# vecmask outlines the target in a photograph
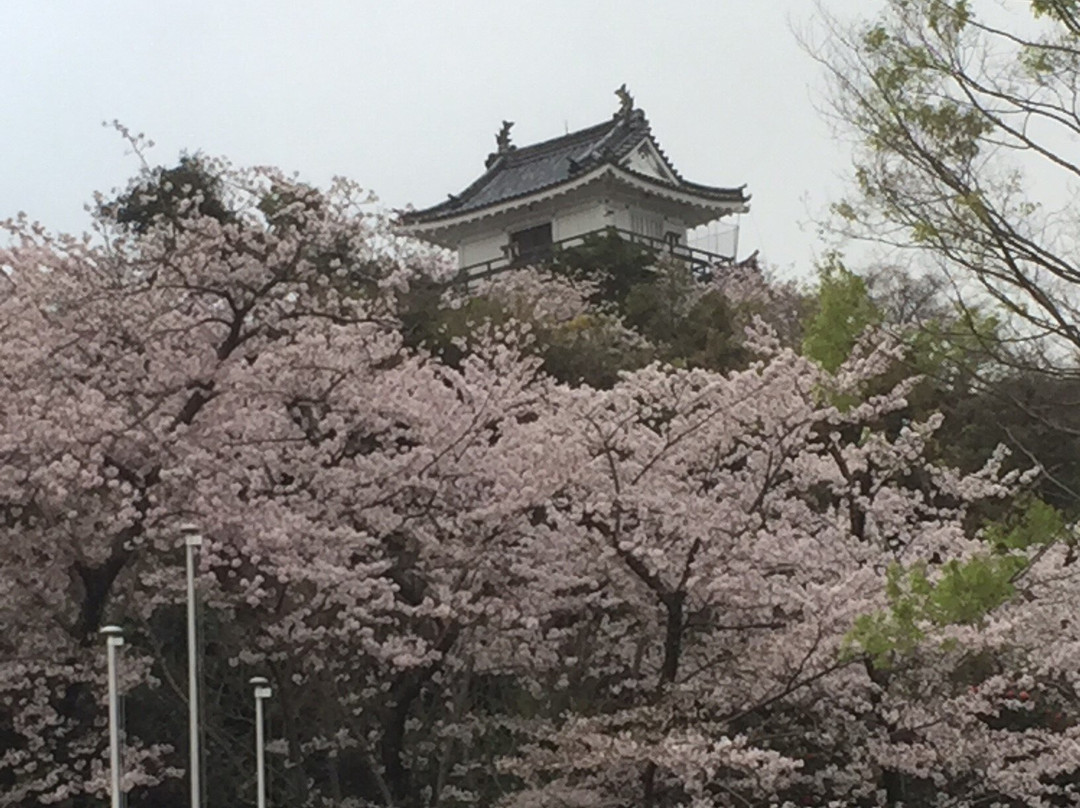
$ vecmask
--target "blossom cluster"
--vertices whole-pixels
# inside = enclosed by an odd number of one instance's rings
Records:
[[[929,582],[988,553],[970,521],[973,504],[1009,497],[1023,479],[1002,475],[999,462],[969,476],[927,461],[940,419],[891,428],[909,385],[852,404],[851,397],[897,358],[894,346],[869,343],[831,374],[759,328],[747,338],[759,357],[745,369],[724,374],[655,364],[626,374],[608,391],[556,383],[513,343],[513,330],[492,329],[455,365],[406,347],[396,315],[410,284],[447,277],[435,256],[392,235],[348,182],[319,193],[273,171],[231,172],[222,167],[233,215],[209,216],[195,203],[139,229],[110,225],[99,240],[58,239],[17,220],[0,258],[0,733],[0,807],[46,804],[105,793],[104,676],[98,628],[112,622],[127,629],[122,686],[132,704],[126,741],[130,800],[164,801],[187,765],[161,704],[182,704],[180,524],[194,521],[205,534],[197,575],[204,620],[204,672],[218,698],[206,706],[213,779],[246,788],[248,762],[235,735],[246,676],[260,672],[273,680],[272,767],[294,805],[500,802],[509,805],[875,805],[881,802],[1060,804],[1076,772],[1079,633],[1071,609],[1080,585],[1065,546],[1031,549],[1016,596],[969,625],[921,619],[919,643],[895,650],[887,667],[850,642],[856,620],[891,609],[889,568],[929,568]],[[561,320],[575,316],[587,291],[531,273],[486,289]]]

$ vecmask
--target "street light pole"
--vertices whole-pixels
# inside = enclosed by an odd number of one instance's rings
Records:
[[[254,689],[256,720],[255,726],[256,738],[257,799],[257,808],[266,808],[266,795],[264,745],[264,731],[263,700],[270,697],[272,693],[268,680],[263,677],[252,677],[250,683]]]
[[[181,532],[184,537],[186,552],[187,600],[187,636],[188,658],[190,784],[191,791],[190,800],[191,808],[200,808],[201,794],[200,777],[198,675],[195,584],[195,549],[203,544],[199,528],[190,524],[186,524],[181,527]]]
[[[124,644],[121,627],[113,625],[103,627],[100,631],[106,638],[108,669],[109,729],[110,743],[110,786],[111,808],[121,808],[121,771],[119,729],[120,718],[119,713],[117,671],[117,649]]]

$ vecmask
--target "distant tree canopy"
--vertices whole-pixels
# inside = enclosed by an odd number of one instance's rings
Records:
[[[159,167],[150,171],[116,200],[105,205],[103,212],[119,225],[132,229],[136,233],[144,234],[164,221],[174,224],[190,219],[192,208],[201,216],[211,218],[223,224],[235,220],[235,214],[227,204],[221,177],[198,155],[182,155],[177,166],[170,168]]]
[[[797,339],[807,298],[791,284],[772,283],[755,266],[735,267],[705,273],[613,234],[591,235],[582,245],[561,250],[529,271],[514,270],[492,277],[462,294],[448,296],[438,283],[412,290],[403,316],[406,338],[411,344],[425,346],[453,362],[462,356],[462,343],[480,322],[527,321],[533,329],[533,348],[543,359],[545,370],[561,381],[611,387],[621,371],[636,369],[658,360],[682,367],[728,370],[743,368],[751,357],[744,345],[745,329],[756,315],[771,323],[789,340]]]
[[[819,273],[816,308],[806,327],[803,352],[829,370],[835,370],[845,361],[866,329],[882,322],[881,313],[869,296],[865,280],[844,267],[837,256],[829,256],[822,265]]]

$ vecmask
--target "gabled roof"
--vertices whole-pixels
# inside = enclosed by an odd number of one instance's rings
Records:
[[[618,167],[620,174],[631,175],[636,184],[655,185],[660,190],[685,194],[713,202],[729,203],[741,209],[749,199],[742,188],[719,188],[687,182],[676,171],[652,135],[650,126],[643,111],[637,108],[619,112],[609,121],[546,141],[521,148],[509,146],[508,123],[499,136],[500,150],[489,156],[485,173],[463,191],[442,203],[422,210],[403,212],[399,218],[403,225],[420,226],[474,213],[547,191],[554,191],[565,185],[577,185],[587,176],[604,166]],[[650,143],[669,170],[672,181],[630,170],[625,164],[627,157],[645,142]]]

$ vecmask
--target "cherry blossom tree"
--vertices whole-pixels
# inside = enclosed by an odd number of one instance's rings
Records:
[[[242,172],[203,157],[175,171],[144,171],[116,204],[101,200],[99,233],[84,240],[55,237],[25,219],[7,223],[13,243],[0,254],[0,619],[0,806],[99,805],[105,791],[104,664],[97,629],[111,621],[126,627],[123,688],[129,701],[125,784],[132,806],[186,804],[180,523],[195,521],[207,538],[200,556],[207,777],[213,803],[251,800],[248,675],[271,678],[271,788],[296,806],[884,804],[1068,804],[1076,768],[1078,638],[1069,607],[1077,594],[1069,529],[1034,509],[1002,526],[981,529],[971,506],[1011,498],[1027,480],[994,460],[974,475],[928,462],[941,418],[897,425],[911,381],[882,394],[879,380],[898,356],[887,340],[871,338],[833,372],[799,356],[759,323],[746,339],[754,361],[728,372],[653,364],[620,374],[609,390],[559,383],[543,372],[534,344],[544,325],[577,317],[588,289],[529,273],[483,291],[519,316],[479,322],[452,364],[407,343],[402,304],[420,285],[441,283],[452,274],[439,255],[396,237],[355,186],[342,180],[320,192],[268,168]],[[733,277],[728,285],[761,299],[758,280]]]
[[[529,740],[503,766],[527,786],[505,800],[517,805],[745,804],[759,801],[867,805],[925,799],[926,789],[939,789],[961,805],[988,799],[1051,799],[1078,763],[1068,749],[1074,731],[1042,727],[1039,741],[1007,731],[987,717],[1001,712],[1005,683],[1028,651],[1035,660],[1056,641],[1028,623],[1030,642],[1013,644],[973,626],[1012,598],[1014,574],[1033,575],[1056,536],[1013,555],[989,556],[987,545],[964,526],[969,503],[1007,496],[1017,479],[1002,477],[997,462],[967,477],[923,460],[940,418],[888,433],[884,416],[903,405],[907,386],[843,409],[828,402],[847,399],[890,365],[887,347],[851,359],[833,376],[787,350],[728,376],[655,367],[629,376],[609,394],[579,402],[584,474],[547,509],[549,564],[538,564],[535,585],[545,590],[532,647],[554,639],[561,651],[548,659],[520,657],[551,690],[586,705],[519,729]],[[917,613],[893,591],[898,569],[926,571],[919,593],[934,593],[939,609]],[[577,534],[570,568],[556,579],[545,577],[557,557],[567,555],[563,537]],[[981,653],[1011,673],[993,677],[966,668]],[[1029,751],[1015,768],[1006,763],[1012,742]],[[977,586],[978,573],[1001,584],[998,597]],[[973,700],[967,685],[989,689],[988,696]],[[977,780],[976,773],[996,768],[1001,776]]]
[[[473,610],[485,610],[485,567],[474,560],[486,535],[523,504],[504,484],[514,452],[538,444],[528,416],[547,394],[532,365],[498,344],[453,369],[404,352],[393,322],[393,296],[407,285],[421,256],[427,272],[440,270],[434,257],[413,255],[368,211],[354,186],[341,181],[323,195],[270,171],[230,172],[216,165],[231,194],[229,217],[208,216],[197,201],[181,200],[144,227],[103,229],[107,241],[56,239],[24,221],[9,223],[18,242],[3,254],[4,407],[3,481],[4,703],[3,805],[64,801],[102,792],[99,629],[106,620],[128,626],[133,636],[123,662],[129,691],[149,685],[179,698],[175,618],[178,523],[199,523],[209,539],[200,562],[212,660],[270,672],[280,698],[287,790],[298,805],[316,798],[315,778],[342,797],[337,755],[351,752],[363,765],[361,777],[396,801],[407,787],[404,732],[413,702]],[[129,787],[169,786],[184,766],[176,734],[133,718],[128,743]],[[246,765],[226,727],[239,719],[235,699],[221,698],[229,720],[207,718],[212,773]],[[528,497],[537,498],[562,479],[558,464],[539,463],[526,470],[537,482]],[[161,177],[148,174],[134,182],[131,193],[146,200]],[[219,684],[238,696],[242,670]],[[317,779],[303,766],[330,760]]]

